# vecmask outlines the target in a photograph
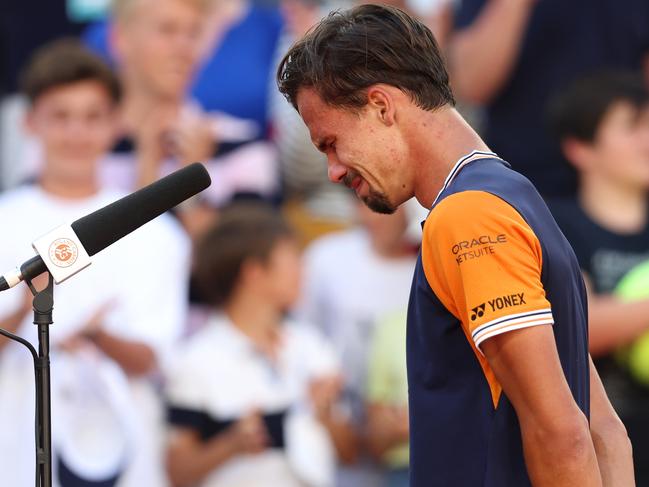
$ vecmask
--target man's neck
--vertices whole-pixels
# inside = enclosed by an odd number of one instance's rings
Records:
[[[459,114],[455,109],[445,107],[432,112],[425,112],[424,117],[417,118],[413,128],[411,143],[412,150],[411,155],[416,167],[415,190],[415,196],[421,205],[427,208],[431,207],[453,166],[459,159],[475,150],[489,151],[488,147],[466,121]]]
[[[581,181],[579,195],[579,202],[586,214],[601,226],[613,232],[624,234],[630,234],[639,232],[646,226],[648,216],[647,209],[649,193],[642,188],[616,184],[605,177],[584,176]]]

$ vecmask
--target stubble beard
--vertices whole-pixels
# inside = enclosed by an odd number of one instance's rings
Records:
[[[374,191],[370,189],[369,195],[361,198],[365,205],[373,211],[382,214],[392,214],[397,210],[390,202],[385,194],[378,192]]]
[[[396,211],[396,207],[392,204],[390,202],[387,196],[384,193],[374,190],[368,183],[369,193],[367,196],[360,197],[364,204],[374,212],[382,214],[392,214]],[[354,179],[360,175],[354,171],[350,171],[343,177],[343,184],[351,189]]]

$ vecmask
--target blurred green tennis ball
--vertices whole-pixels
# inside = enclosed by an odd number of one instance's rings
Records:
[[[622,350],[618,355],[618,359],[625,364],[633,377],[638,381],[649,386],[649,332],[645,332],[630,345]],[[621,280],[613,293],[624,301],[631,301],[649,298],[649,262],[645,262],[630,270]],[[649,315],[647,319],[649,322]]]

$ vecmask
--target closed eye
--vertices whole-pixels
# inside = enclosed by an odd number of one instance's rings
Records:
[[[326,154],[329,151],[334,149],[336,144],[332,141],[328,140],[324,140],[319,142],[318,142],[316,146],[319,151]]]

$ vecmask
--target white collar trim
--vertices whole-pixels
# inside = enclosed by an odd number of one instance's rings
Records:
[[[476,160],[492,158],[499,158],[494,152],[474,150],[470,153],[460,158],[453,167],[449,173],[443,185],[430,208],[434,207],[443,192],[451,183],[463,167]]]

